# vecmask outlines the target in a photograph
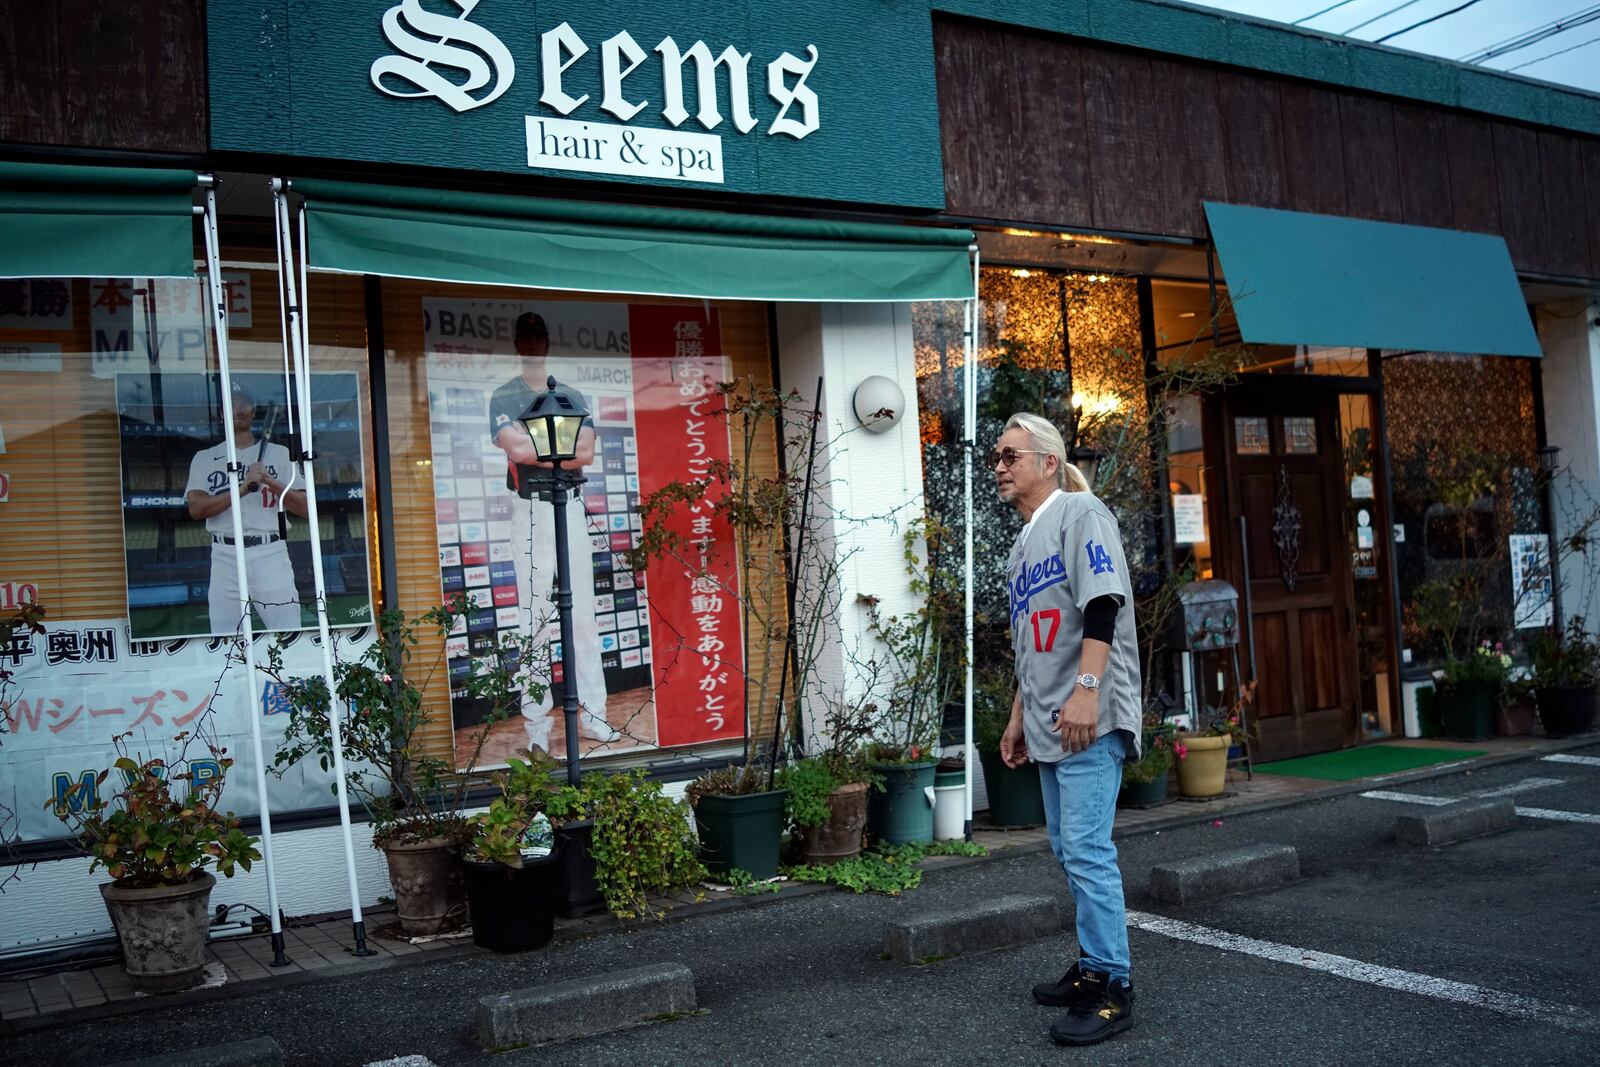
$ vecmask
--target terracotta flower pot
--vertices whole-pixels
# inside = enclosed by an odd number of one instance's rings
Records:
[[[392,843],[384,847],[402,933],[411,937],[436,935],[458,929],[466,919],[467,911],[464,873],[456,847],[442,837],[411,843]]]
[[[799,833],[801,853],[805,864],[832,864],[859,854],[863,844],[863,833],[866,821],[869,784],[864,781],[840,786],[827,796],[832,817],[820,826],[803,828]]]
[[[207,872],[179,886],[147,888],[125,888],[113,882],[99,886],[122,949],[125,969],[135,989],[147,993],[173,992],[197,985],[204,967],[209,919],[209,900],[216,878]]]
[[[1191,797],[1221,796],[1225,788],[1229,739],[1222,736],[1183,735],[1179,742],[1187,748],[1187,757],[1176,764],[1181,795]]]

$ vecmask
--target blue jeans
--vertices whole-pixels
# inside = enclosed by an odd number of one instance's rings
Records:
[[[1122,731],[1115,731],[1100,738],[1087,749],[1054,763],[1039,763],[1039,769],[1049,840],[1053,852],[1066,874],[1076,908],[1076,928],[1082,967],[1128,981],[1130,960],[1123,888],[1112,829],[1126,745]]]

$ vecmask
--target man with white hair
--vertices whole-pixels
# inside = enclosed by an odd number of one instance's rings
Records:
[[[1111,834],[1123,760],[1139,758],[1141,689],[1131,587],[1117,522],[1068,459],[1062,435],[1043,417],[1022,413],[1012,416],[989,458],[1001,500],[1015,507],[1026,522],[1011,550],[1007,574],[1017,691],[999,752],[1008,766],[1017,767],[1032,759],[1039,767],[1049,839],[1075,902],[1079,958],[1059,981],[1034,986],[1036,1002],[1069,1009],[1050,1029],[1053,1040],[1066,1045],[1096,1044],[1130,1027],[1133,998],[1123,887]]]

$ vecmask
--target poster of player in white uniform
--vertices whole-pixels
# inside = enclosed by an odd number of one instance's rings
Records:
[[[235,372],[230,396],[224,397],[218,373],[118,373],[117,394],[121,447],[124,542],[130,634],[133,640],[235,634],[243,624],[235,553],[243,551],[254,627],[262,631],[293,631],[316,626],[307,492],[294,459],[298,414],[289,408],[282,375]],[[357,378],[350,374],[312,375],[315,459],[321,538],[330,623],[336,627],[371,623],[364,513],[363,465]],[[242,545],[235,535],[223,417],[231,420],[241,469],[239,484]]]

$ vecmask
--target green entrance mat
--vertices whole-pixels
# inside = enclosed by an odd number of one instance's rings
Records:
[[[1257,773],[1300,777],[1334,781],[1346,781],[1398,772],[1483,755],[1485,750],[1453,749],[1382,744],[1377,744],[1257,765],[1252,769]]]

